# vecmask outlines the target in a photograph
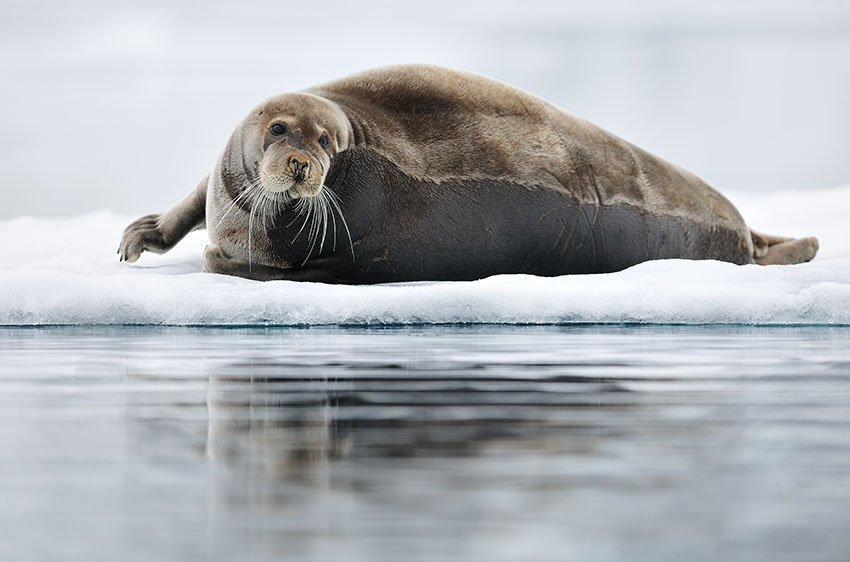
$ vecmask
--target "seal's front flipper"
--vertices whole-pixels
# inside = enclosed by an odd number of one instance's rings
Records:
[[[769,245],[760,257],[756,252],[755,263],[761,265],[782,265],[797,264],[807,262],[814,258],[818,250],[819,245],[817,239],[812,237],[797,239],[789,239]]]
[[[167,245],[162,232],[159,227],[161,219],[161,214],[150,214],[133,221],[124,231],[118,251],[120,261],[135,262],[145,250],[163,253],[172,247]]]
[[[192,230],[205,227],[205,214],[206,196],[209,174],[207,174],[190,194],[176,206],[164,213],[147,215],[134,221],[124,230],[118,251],[120,261],[135,262],[145,250],[157,253],[167,252]]]

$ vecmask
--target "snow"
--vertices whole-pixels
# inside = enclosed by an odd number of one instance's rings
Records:
[[[798,236],[818,235],[821,250],[814,262],[793,266],[737,266],[721,262],[674,260],[648,262],[614,274],[543,278],[521,275],[503,275],[472,282],[430,282],[366,286],[339,286],[281,281],[258,282],[200,272],[206,232],[194,232],[166,255],[144,254],[136,264],[118,263],[116,250],[122,229],[134,218],[104,211],[63,219],[22,217],[0,223],[0,325],[164,324],[169,325],[272,325],[454,323],[540,323],[814,324],[823,325],[850,324],[850,240],[845,216],[850,208],[850,187],[769,194],[735,193],[730,196],[754,229],[769,233]]]

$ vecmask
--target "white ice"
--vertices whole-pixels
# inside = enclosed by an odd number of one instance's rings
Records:
[[[753,229],[772,234],[819,237],[821,250],[814,262],[793,266],[737,266],[721,262],[674,260],[648,262],[618,273],[544,278],[522,275],[503,275],[472,282],[430,282],[373,286],[339,286],[281,281],[259,282],[199,272],[206,232],[194,232],[166,255],[145,254],[136,264],[119,263],[115,253],[123,227],[134,218],[103,211],[65,219],[22,217],[0,223],[0,325],[80,324],[277,325],[429,323],[613,323],[850,324],[850,240],[847,215],[850,208],[849,186],[798,193],[728,193]]]

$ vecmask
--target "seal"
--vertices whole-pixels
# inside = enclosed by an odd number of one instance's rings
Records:
[[[736,208],[702,179],[530,94],[503,83],[471,73],[429,65],[404,65],[374,69],[298,92],[272,96],[253,109],[234,131],[211,171],[185,199],[167,212],[144,216],[127,226],[118,250],[121,259],[132,263],[145,251],[166,252],[191,230],[207,227],[210,241],[205,251],[203,270],[261,280],[281,279],[356,284],[426,280],[473,280],[496,274],[520,273],[547,276],[618,271],[647,260],[675,258],[720,260],[737,264],[792,264],[811,260],[819,248],[815,238],[794,239],[760,234],[749,229]]]

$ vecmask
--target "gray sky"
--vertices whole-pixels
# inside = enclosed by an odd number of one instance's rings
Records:
[[[0,219],[26,214],[67,215],[105,208],[136,215],[165,209],[183,197],[209,168],[237,122],[261,99],[374,66],[406,62],[429,62],[467,69],[513,83],[697,173],[721,189],[804,189],[850,183],[850,3],[822,1],[794,2],[770,1],[692,3],[677,1],[464,2],[439,0],[408,6],[402,2],[344,2],[239,1],[231,4],[182,0],[155,2],[35,1],[5,0],[0,9],[0,163],[4,185],[0,193]]]

